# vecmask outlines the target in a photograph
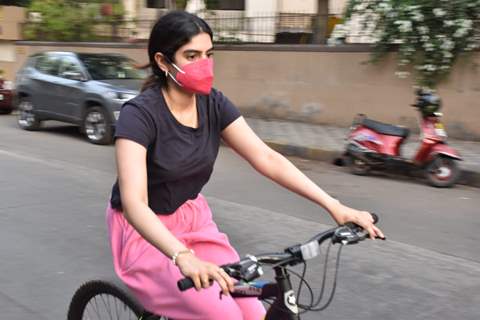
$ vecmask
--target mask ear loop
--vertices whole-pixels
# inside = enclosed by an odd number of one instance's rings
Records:
[[[175,63],[171,62],[169,63],[179,72],[185,74],[185,72],[178,67]]]
[[[179,82],[178,81],[171,73],[166,70],[165,73],[166,78],[168,78],[169,75],[170,77],[178,86],[183,87],[183,85]],[[178,66],[177,68],[173,63],[172,65],[178,70]],[[184,73],[186,73],[181,70],[178,71]]]
[[[164,54],[163,55],[166,61],[170,64],[179,72],[185,74],[185,72],[181,69],[172,61]],[[166,72],[168,72],[167,70]]]
[[[179,72],[183,74],[185,74],[186,73],[182,70],[174,63],[164,54],[163,55],[166,61],[170,64]],[[170,77],[175,83],[181,87],[185,87],[180,83],[179,83],[177,79],[167,70],[165,71],[165,75],[166,77],[170,76]]]

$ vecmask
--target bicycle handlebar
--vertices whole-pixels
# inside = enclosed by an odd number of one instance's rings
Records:
[[[326,240],[331,238],[333,243],[354,244],[359,242],[367,238],[368,234],[363,228],[353,223],[347,223],[347,224],[332,228],[316,235],[304,244],[296,245],[286,248],[283,252],[271,253],[267,253],[256,256],[247,255],[245,258],[236,263],[219,266],[230,276],[238,280],[250,281],[261,276],[263,272],[260,265],[274,265],[278,266],[295,265],[320,255],[320,245]],[[180,291],[184,291],[194,287],[194,284],[191,278],[185,278],[178,281],[177,285]],[[374,224],[378,222],[379,218],[376,214],[372,213]]]

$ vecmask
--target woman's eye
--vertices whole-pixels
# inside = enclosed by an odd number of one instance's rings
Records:
[[[188,60],[192,60],[195,59],[195,55],[188,55],[187,58]]]
[[[208,59],[209,58],[213,57],[214,53],[212,52],[208,53],[207,54]]]

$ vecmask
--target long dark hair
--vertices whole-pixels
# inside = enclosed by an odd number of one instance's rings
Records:
[[[190,41],[194,36],[203,32],[208,33],[213,40],[212,31],[208,24],[202,19],[194,15],[184,11],[172,11],[163,16],[156,22],[151,31],[148,46],[149,64],[145,67],[150,67],[152,74],[145,82],[142,87],[142,91],[158,83],[162,86],[166,86],[167,80],[165,74],[158,66],[154,57],[157,52],[164,54],[169,61],[174,62],[174,55],[179,48]]]

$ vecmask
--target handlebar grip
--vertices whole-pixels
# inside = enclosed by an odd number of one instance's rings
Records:
[[[177,282],[177,285],[180,291],[185,291],[195,286],[193,280],[189,278],[185,278],[180,280]]]

